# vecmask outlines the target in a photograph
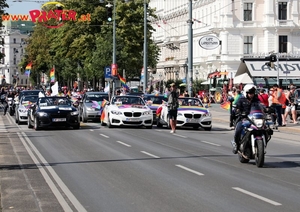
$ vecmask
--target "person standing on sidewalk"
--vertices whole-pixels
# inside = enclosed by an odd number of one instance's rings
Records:
[[[168,97],[168,113],[170,122],[171,132],[169,133],[175,133],[176,129],[177,119],[177,112],[179,105],[178,99],[179,95],[179,93],[177,92],[175,83],[173,83],[169,86],[171,86],[171,91]]]
[[[290,86],[290,90],[287,95],[286,98],[288,102],[288,107],[287,105],[286,111],[284,115],[285,121],[287,117],[290,112],[292,114],[293,124],[298,124],[297,119],[297,104],[294,102],[296,102],[296,98],[295,93],[296,88],[293,84],[291,85]]]
[[[275,109],[275,110],[277,117],[278,126],[282,126],[282,105],[284,104],[283,99],[284,101],[284,94],[283,92],[276,83],[274,86],[273,84],[273,91],[274,89],[272,96],[272,105]]]

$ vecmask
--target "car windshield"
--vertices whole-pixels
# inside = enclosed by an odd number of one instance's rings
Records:
[[[36,103],[38,98],[38,96],[24,96],[21,101],[21,103],[22,105],[30,103]]]
[[[40,106],[71,106],[71,101],[69,99],[62,97],[43,97],[45,98],[40,98],[39,103]]]
[[[182,106],[198,106],[203,107],[203,106],[200,100],[196,98],[179,98],[178,101],[179,101],[179,105]]]
[[[295,96],[296,98],[300,98],[300,89],[296,89],[298,90],[295,90]]]
[[[105,99],[107,100],[108,99],[108,95],[98,94],[88,94],[86,97],[85,102],[89,103],[93,101],[98,101],[96,102],[103,101]]]
[[[145,95],[144,100],[148,102],[149,101],[153,102],[151,103],[154,104],[162,104],[164,100],[166,102],[168,101],[167,97],[160,95],[162,96],[146,96]]]
[[[19,96],[21,97],[24,96],[38,96],[40,91],[38,90],[34,90],[36,91],[22,91]]]
[[[112,99],[112,104],[116,104],[129,105],[127,104],[132,105],[145,105],[145,103],[142,99],[142,98],[135,96],[117,96]]]

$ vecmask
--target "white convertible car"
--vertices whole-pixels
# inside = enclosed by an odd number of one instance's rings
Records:
[[[210,131],[212,127],[212,119],[211,114],[207,108],[203,107],[202,103],[199,99],[195,98],[190,98],[186,97],[188,98],[179,98],[178,100],[180,105],[178,109],[177,120],[177,127],[183,127],[181,126],[190,127],[194,127],[192,128],[197,129],[200,127],[207,131]],[[162,105],[161,108],[159,119],[157,122],[157,127],[161,127],[166,124],[169,128],[169,124],[168,109],[167,105]]]
[[[147,128],[151,129],[153,124],[153,115],[152,111],[146,104],[142,98],[137,96],[114,96],[111,100],[111,102],[104,107],[101,117],[101,125],[107,125],[109,128],[113,126],[144,126]]]
[[[37,102],[38,96],[23,96],[22,98],[21,96],[20,102],[17,103],[15,115],[15,121],[17,124],[21,124],[22,123],[27,122],[27,114],[29,106],[36,103]]]

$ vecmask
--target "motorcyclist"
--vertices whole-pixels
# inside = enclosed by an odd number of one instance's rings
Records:
[[[246,84],[243,90],[243,95],[238,101],[236,105],[236,111],[239,115],[235,129],[234,140],[232,141],[233,149],[233,153],[236,154],[237,154],[239,147],[240,140],[242,129],[243,131],[242,121],[242,117],[249,114],[251,109],[251,105],[254,103],[258,103],[260,102],[256,93],[256,89],[255,85],[251,84]]]
[[[8,103],[8,98],[10,98],[14,99],[14,95],[12,90],[10,90],[6,96],[5,102],[4,113],[3,115],[6,115],[7,110],[9,106]]]

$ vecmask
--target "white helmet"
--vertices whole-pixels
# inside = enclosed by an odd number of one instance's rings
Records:
[[[256,86],[253,84],[246,84],[243,89],[243,94],[246,98],[247,93],[251,92],[252,94],[254,91],[254,94],[256,90]]]

